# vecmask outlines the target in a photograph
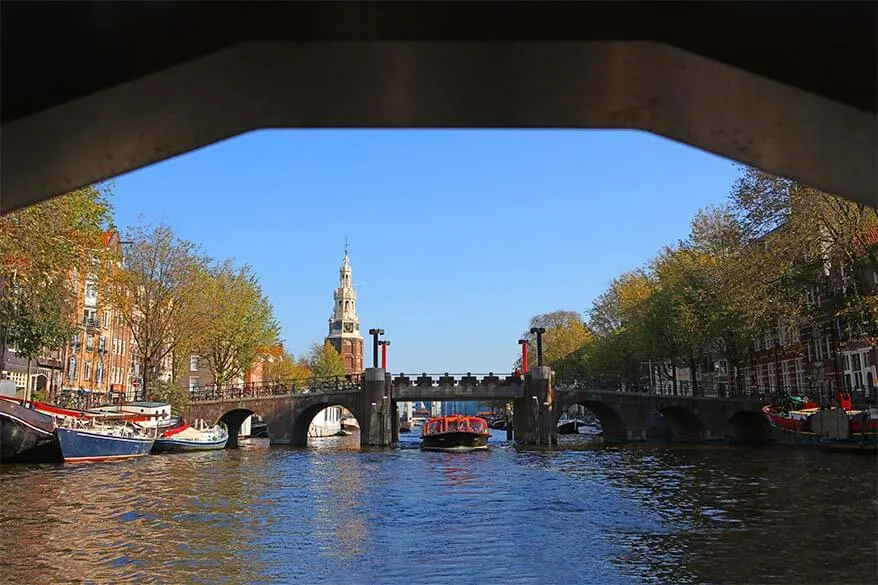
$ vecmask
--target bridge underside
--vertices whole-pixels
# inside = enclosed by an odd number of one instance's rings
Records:
[[[2,5],[2,41],[0,213],[257,128],[409,127],[634,128],[656,133],[872,205],[876,204],[876,3],[547,3],[407,3],[372,5],[352,3],[55,3],[6,1]]]

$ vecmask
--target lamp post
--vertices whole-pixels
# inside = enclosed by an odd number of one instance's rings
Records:
[[[387,347],[391,345],[391,342],[388,340],[381,340],[377,343],[382,346],[381,365],[382,369],[386,370],[387,366]]]
[[[373,336],[373,368],[378,368],[378,344],[379,342],[378,337],[384,334],[384,330],[382,329],[373,328],[368,330],[368,333]]]
[[[542,336],[546,330],[542,326],[537,328],[531,328],[529,333],[535,334],[537,339],[537,363],[538,367],[542,367]]]
[[[522,347],[522,356],[521,360],[522,366],[522,374],[526,374],[528,370],[528,339],[519,339],[518,342]]]

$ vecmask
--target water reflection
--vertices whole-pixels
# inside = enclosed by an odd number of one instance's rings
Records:
[[[327,438],[304,449],[245,449],[190,455],[154,456],[138,461],[77,466],[12,466],[0,468],[0,583],[339,583],[441,583],[468,580],[519,583],[875,583],[878,572],[875,555],[878,530],[875,457],[790,450],[710,447],[601,446],[553,451],[517,450],[494,436],[491,451],[466,454],[420,452],[414,435],[403,450],[358,452],[356,437]]]

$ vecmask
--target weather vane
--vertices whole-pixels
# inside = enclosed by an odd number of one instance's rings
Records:
[[[344,251],[345,256],[348,256],[348,239],[349,238],[345,237],[345,253]]]

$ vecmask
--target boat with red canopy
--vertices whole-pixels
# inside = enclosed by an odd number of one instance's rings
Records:
[[[487,443],[490,433],[489,425],[484,419],[475,416],[455,415],[430,418],[422,427],[422,449],[436,451],[449,451],[462,452],[488,449]]]

